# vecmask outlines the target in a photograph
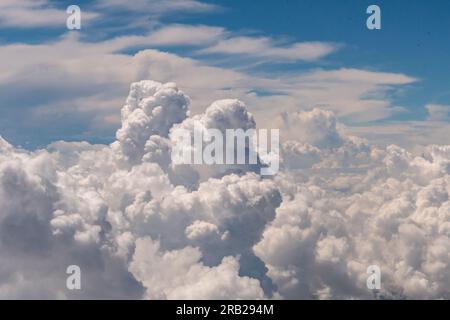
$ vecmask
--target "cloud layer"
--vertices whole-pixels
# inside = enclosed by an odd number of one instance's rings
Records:
[[[393,104],[391,96],[418,80],[405,74],[372,71],[352,68],[322,69],[315,64],[345,46],[326,42],[297,42],[234,32],[222,27],[199,25],[166,24],[154,27],[138,35],[126,34],[90,39],[84,33],[68,32],[46,42],[34,43],[7,43],[0,46],[0,110],[4,116],[0,120],[3,135],[12,142],[29,148],[42,147],[56,139],[87,140],[93,142],[110,143],[114,138],[114,132],[121,123],[118,108],[127,92],[130,83],[144,79],[152,79],[162,82],[177,82],[194,101],[191,107],[193,113],[204,112],[207,105],[217,99],[236,98],[246,103],[260,126],[269,127],[274,117],[281,111],[292,112],[319,107],[327,108],[351,125],[364,125],[371,121],[389,118],[406,110]],[[268,61],[279,63],[292,63],[303,61],[306,68],[292,70],[292,72],[270,73],[258,71],[257,66]],[[169,47],[173,49],[171,53],[165,52]]]
[[[121,126],[116,135],[116,141],[109,145],[94,145],[84,142],[55,142],[45,149],[32,152],[13,147],[5,139],[0,139],[0,298],[57,298],[244,299],[285,298],[311,299],[360,298],[450,298],[450,146],[428,145],[421,155],[415,155],[395,145],[379,148],[362,139],[346,134],[332,112],[319,109],[295,113],[287,112],[280,116],[282,147],[282,165],[279,175],[265,179],[248,167],[211,169],[200,166],[175,166],[170,161],[171,129],[178,126],[188,128],[195,123],[218,128],[253,127],[257,124],[242,102],[235,100],[221,100],[213,103],[201,114],[191,116],[188,109],[191,99],[173,83],[143,81],[131,84],[130,92],[122,111]],[[82,269],[82,291],[70,291],[65,288],[66,267],[74,263]],[[382,273],[382,289],[376,293],[366,288],[366,268],[378,264]]]

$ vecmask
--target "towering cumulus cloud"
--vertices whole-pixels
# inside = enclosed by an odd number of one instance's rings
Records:
[[[176,128],[192,129],[195,125],[219,130],[256,128],[255,120],[241,101],[222,100],[212,103],[203,114],[189,116],[189,98],[174,84],[143,81],[131,85],[130,93],[122,110],[122,124],[112,145],[95,145],[60,141],[34,152],[16,148],[0,137],[0,298],[27,298],[236,299],[297,298],[302,299],[365,298],[450,298],[450,146],[430,146],[419,156],[394,145],[382,148],[343,133],[332,112],[318,109],[312,111],[280,115],[282,157],[279,174],[265,178],[250,166],[174,165],[170,156],[174,141],[171,132]],[[77,264],[81,270],[81,290],[67,290],[66,285],[66,267]],[[382,289],[375,291],[366,288],[367,268],[372,265],[379,266],[382,276]]]

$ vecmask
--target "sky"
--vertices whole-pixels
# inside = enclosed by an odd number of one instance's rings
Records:
[[[442,133],[426,120],[444,122],[438,127],[447,126],[449,118],[450,93],[447,82],[450,67],[446,60],[450,51],[450,21],[444,17],[449,8],[448,1],[434,1],[432,5],[422,1],[378,1],[382,17],[382,30],[367,30],[366,25],[368,1],[257,1],[141,1],[125,4],[116,0],[84,0],[76,3],[81,9],[82,30],[67,30],[65,21],[68,16],[65,10],[71,1],[29,0],[14,1],[6,0],[0,6],[0,44],[1,64],[0,109],[3,114],[0,124],[0,133],[14,144],[33,149],[41,147],[58,140],[84,140],[101,143],[111,142],[119,122],[119,113],[130,82],[150,77],[158,81],[173,81],[183,86],[192,99],[205,90],[212,91],[201,81],[188,81],[184,70],[176,71],[176,60],[185,59],[184,63],[213,67],[208,81],[215,95],[222,96],[227,89],[237,98],[252,102],[253,113],[268,120],[274,111],[301,110],[322,106],[335,112],[343,123],[359,133],[386,143],[393,139],[405,145],[418,144],[404,138],[405,131],[414,127],[432,141],[444,143]],[[154,67],[137,63],[138,56],[150,48],[152,55],[169,54],[163,63],[153,56]],[[211,101],[197,101],[194,112],[204,109]],[[311,88],[303,81],[314,82],[320,89]],[[90,68],[92,61],[101,61],[97,68]],[[372,137],[374,131],[381,133],[378,137]],[[394,132],[395,137],[385,132]]]
[[[376,1],[381,9],[381,31],[366,28],[368,1],[303,1],[93,0],[89,1],[1,0],[0,5],[0,299],[450,299],[450,149],[450,98],[448,89],[449,1]],[[170,155],[177,144],[177,128],[189,133],[214,129],[223,134],[229,129],[280,129],[279,152],[258,153],[258,164],[177,164]],[[66,29],[66,6],[76,3],[81,9],[81,30]],[[72,265],[79,267],[79,288],[67,286]],[[381,270],[381,286],[375,289],[367,284],[372,270]],[[274,175],[264,176],[260,170],[272,160],[280,165]]]

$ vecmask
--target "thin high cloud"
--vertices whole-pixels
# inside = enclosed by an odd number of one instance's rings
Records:
[[[132,1],[110,0],[98,0],[93,3],[100,8],[111,10],[115,10],[117,9],[135,12],[144,12],[150,15],[164,15],[169,13],[182,12],[197,12],[202,13],[209,12],[213,12],[221,9],[221,7],[216,5],[194,0],[173,0],[169,1],[159,0],[140,0]]]
[[[166,15],[179,12],[190,13],[209,13],[221,10],[221,7],[215,5],[193,0],[173,0],[169,1],[157,0],[142,0],[129,2],[125,1],[107,0],[95,0],[81,6],[82,12],[82,19],[83,23],[90,22],[101,17],[105,20],[112,19],[117,12],[129,11],[131,13],[126,17],[136,20],[131,25],[144,27],[146,25],[153,25],[153,23],[149,23],[149,16],[153,19],[158,19]],[[2,0],[0,3],[0,25],[5,27],[22,29],[37,28],[56,28],[63,29],[68,15],[65,7],[58,6],[57,3],[47,0]],[[105,25],[101,24],[101,28],[109,29]]]
[[[200,42],[206,45],[230,35],[222,28],[199,26],[188,27],[177,25],[158,30],[146,36],[123,36],[97,42],[83,42],[76,33],[71,33],[54,42],[39,44],[16,44],[2,45],[0,53],[0,81],[5,92],[0,106],[7,116],[14,119],[14,128],[4,134],[11,135],[22,135],[21,140],[28,134],[24,129],[34,130],[29,123],[52,123],[55,119],[75,121],[82,125],[84,132],[76,132],[77,136],[84,135],[85,139],[112,131],[119,122],[117,108],[127,90],[129,83],[141,79],[152,78],[163,82],[174,81],[183,86],[196,103],[193,107],[194,112],[200,112],[215,99],[232,97],[241,99],[251,105],[256,118],[265,126],[265,119],[271,119],[283,112],[306,109],[319,106],[335,111],[337,115],[349,117],[356,123],[386,118],[402,110],[392,105],[387,94],[418,80],[403,74],[350,69],[323,70],[319,69],[273,78],[263,73],[256,74],[215,66],[210,66],[198,57],[187,58],[155,49],[162,44],[188,44],[189,38],[184,36],[189,33]],[[156,48],[140,50],[133,55],[120,53],[129,48],[144,45]],[[173,39],[162,35],[175,35],[180,28],[187,30]],[[260,95],[256,92],[274,92],[269,95]],[[15,95],[22,98],[12,100],[7,98]],[[17,107],[28,112],[18,114]],[[75,123],[72,130],[78,130]],[[8,129],[8,121],[3,124]],[[17,108],[8,108],[14,104]],[[25,99],[32,96],[32,100]]]
[[[315,61],[335,52],[340,48],[340,45],[321,42],[310,42],[296,43],[285,45],[278,45],[273,39],[265,37],[255,37],[241,36],[221,40],[216,44],[210,47],[201,50],[200,53],[231,55],[241,55],[274,60],[280,62],[305,61]]]
[[[22,0],[18,1],[12,0],[2,0],[0,3],[0,26],[21,29],[40,27],[41,28],[46,27],[61,28],[65,26],[67,17],[68,16],[65,9],[57,8],[48,0]],[[93,12],[85,11],[83,14],[83,20],[87,22],[99,17],[99,14]]]
[[[188,45],[202,48],[197,51],[198,54],[219,54],[229,56],[231,55],[251,57],[254,59],[262,59],[276,61],[281,63],[285,62],[306,61],[310,62],[318,60],[327,56],[339,50],[343,45],[324,42],[298,42],[290,43],[285,41],[281,42],[268,37],[254,36],[242,36],[234,34],[223,28],[201,25],[189,25],[175,24],[173,25],[165,25],[151,32],[149,36],[145,38],[148,43],[154,45],[166,45],[179,46]]]
[[[425,107],[428,113],[428,119],[432,121],[440,121],[444,122],[450,120],[450,106],[448,105],[433,104],[429,104],[425,106]]]
[[[221,27],[202,25],[193,25],[171,24],[157,27],[146,35],[134,36],[126,36],[110,39],[111,43],[116,43],[120,46],[137,47],[149,46],[158,47],[166,46],[191,47],[197,48],[197,50],[189,51],[193,56],[212,54],[219,54],[224,56],[247,57],[254,59],[265,61],[270,60],[279,63],[290,63],[300,61],[313,62],[326,57],[342,48],[343,44],[338,44],[323,42],[285,42],[276,41],[272,38],[255,36],[240,36]]]
[[[288,111],[309,110],[314,107],[322,107],[333,111],[350,125],[358,125],[355,130],[376,139],[370,129],[364,130],[362,126],[374,121],[386,120],[400,114],[408,114],[407,107],[392,103],[392,97],[420,79],[410,75],[392,72],[382,72],[346,67],[321,69],[313,68],[315,62],[326,61],[327,57],[345,48],[344,44],[324,42],[292,42],[255,34],[251,35],[231,31],[219,26],[176,24],[164,24],[159,20],[166,15],[182,11],[189,13],[215,13],[224,8],[195,1],[143,1],[138,4],[99,1],[91,3],[82,14],[98,10],[105,19],[124,9],[131,13],[125,16],[139,24],[142,17],[136,8],[143,6],[147,8],[156,7],[160,9],[144,11],[158,14],[140,28],[146,32],[136,35],[134,30],[126,30],[122,36],[108,33],[115,27],[92,21],[98,27],[89,29],[108,34],[105,40],[87,40],[83,33],[68,33],[57,39],[51,39],[36,45],[18,44],[3,45],[0,80],[5,94],[0,105],[7,119],[14,119],[15,127],[10,129],[9,120],[0,120],[5,129],[5,134],[23,143],[29,142],[34,146],[39,138],[30,142],[31,136],[25,131],[33,123],[52,123],[56,119],[70,122],[71,126],[51,128],[52,135],[75,136],[79,139],[89,139],[100,135],[110,137],[119,122],[119,116],[117,108],[130,82],[148,78],[164,81],[175,81],[184,87],[197,102],[192,108],[196,112],[202,111],[212,100],[232,96],[251,104],[255,116],[262,125],[269,126],[266,120]],[[42,15],[36,14],[42,10],[55,10],[65,18],[65,11],[56,9],[46,1],[16,3],[8,1],[2,3],[5,14],[17,11],[17,23],[33,12],[35,16],[45,17],[45,11]],[[303,62],[307,71],[285,73],[281,72],[275,76],[258,71],[257,65],[269,61],[283,63]],[[443,117],[446,109],[432,105],[428,107],[429,119],[412,127],[427,126],[431,138],[438,142],[443,140],[438,127],[434,128],[426,123]],[[245,69],[239,68],[239,63],[232,63],[227,67],[217,63],[221,58],[235,62],[252,61],[257,67]],[[174,47],[183,48],[183,53],[172,54],[163,51]],[[29,110],[25,117],[18,115],[17,108]],[[404,140],[392,130],[388,130],[399,143]],[[384,143],[388,138],[380,133],[379,138]],[[9,99],[13,93],[17,92],[18,99]],[[137,52],[132,55],[121,52]],[[55,19],[48,19],[52,25]],[[53,86],[43,86],[44,82]],[[42,136],[50,135],[44,131]],[[307,69],[309,62],[312,69]]]

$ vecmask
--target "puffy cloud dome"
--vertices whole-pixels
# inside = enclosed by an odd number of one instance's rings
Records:
[[[332,113],[320,109],[285,115],[281,131],[283,164],[279,173],[272,177],[262,177],[251,167],[202,169],[189,166],[173,166],[170,155],[172,144],[171,129],[184,128],[250,129],[256,127],[255,121],[242,102],[235,100],[214,101],[202,114],[188,116],[189,98],[172,83],[142,81],[131,85],[130,93],[122,110],[122,124],[112,145],[93,145],[83,142],[56,142],[45,150],[29,151],[15,148],[0,138],[0,298],[150,298],[155,299],[366,298],[450,298],[450,146],[429,146],[419,156],[397,146],[377,147],[364,140],[344,134]],[[83,291],[66,291],[66,267],[73,263],[82,269]],[[366,287],[367,269],[371,265],[379,265],[382,275],[382,288],[376,294]]]

